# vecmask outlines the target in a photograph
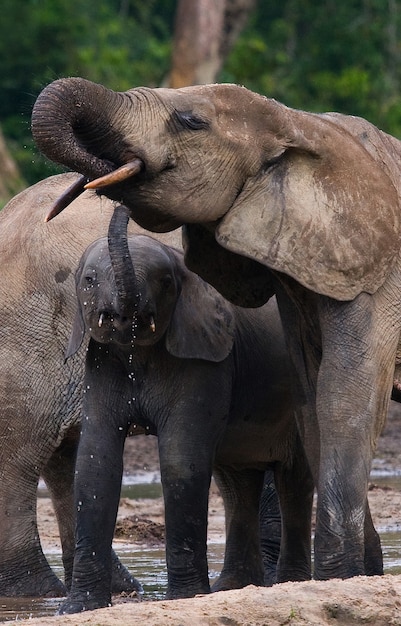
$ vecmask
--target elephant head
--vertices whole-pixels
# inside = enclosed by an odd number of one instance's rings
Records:
[[[108,238],[98,239],[89,246],[82,257],[76,273],[76,285],[78,300],[78,308],[65,358],[74,354],[80,346],[86,330],[96,342],[107,344],[113,343],[117,348],[130,350],[134,347],[150,347],[162,341],[171,355],[181,358],[195,358],[218,362],[224,360],[232,349],[234,337],[234,321],[230,305],[209,285],[185,267],[181,252],[145,235],[126,237],[127,214],[122,206],[116,208],[110,224]]]
[[[364,120],[335,114],[313,114],[295,110],[238,86],[226,84],[189,87],[175,90],[139,88],[118,94],[83,79],[59,79],[45,88],[36,101],[32,116],[32,131],[38,147],[49,157],[82,173],[87,185],[128,206],[131,217],[146,228],[160,233],[188,223],[186,259],[190,266],[239,304],[235,291],[241,291],[245,304],[261,304],[272,293],[262,266],[287,274],[311,290],[341,300],[350,300],[363,291],[373,294],[384,281],[394,264],[399,250],[399,188],[397,163],[401,155],[400,143]],[[209,244],[207,259],[197,254],[199,236]],[[62,208],[78,190],[73,190],[62,199],[58,208]]]

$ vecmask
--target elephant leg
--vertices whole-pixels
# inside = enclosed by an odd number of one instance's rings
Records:
[[[297,432],[295,445],[292,457],[287,462],[277,463],[275,470],[275,481],[280,503],[282,519],[280,556],[277,566],[277,582],[310,580],[311,576],[311,525],[314,488],[314,481],[301,443]]]
[[[260,538],[262,557],[264,568],[264,586],[270,586],[276,582],[277,572],[277,563],[279,558],[281,541],[281,513],[279,500],[275,484],[274,474],[273,470],[266,470],[264,476],[264,480],[260,503],[259,520],[260,518]]]
[[[112,543],[119,502],[123,467],[123,451],[128,424],[127,405],[128,392],[131,388],[131,384],[122,367],[119,371],[119,362],[104,355],[99,344],[90,343],[87,354],[87,366],[82,414],[82,431],[78,447],[75,469],[75,485],[76,539],[71,590],[59,610],[59,614],[72,613],[104,607],[111,604],[112,572]]]
[[[169,423],[158,434],[158,441],[161,475],[165,508],[166,548],[166,559],[168,574],[167,599],[191,597],[210,592],[207,556],[207,538],[208,504],[214,450],[215,446],[213,427],[216,422],[213,416],[210,421],[203,419],[208,413],[208,406],[199,414],[199,406],[186,406],[186,414],[191,416],[191,428],[177,428],[173,425],[186,423],[188,417],[183,418],[177,415],[169,415]]]
[[[77,534],[73,565],[72,583],[68,598],[60,607],[59,614],[73,613],[111,605],[111,594],[123,591],[142,593],[143,589],[139,582],[134,578],[120,561],[111,546],[113,537],[121,484],[122,466],[117,468],[119,454],[109,450],[88,447],[90,451],[88,458],[85,445],[82,452],[83,462],[77,462],[76,473],[83,476],[83,482],[77,480],[75,503],[77,511]],[[106,468],[113,468],[108,476],[102,476],[102,470],[96,471],[96,459],[101,459]],[[95,487],[86,488],[85,477],[91,484],[94,471],[98,479]],[[85,458],[93,459],[94,464],[90,470],[85,462]],[[113,448],[112,437],[107,442],[111,449]]]
[[[383,557],[379,535],[374,527],[369,506],[367,502],[365,517],[364,529],[365,543],[365,551],[364,556],[365,574],[368,576],[383,575]]]
[[[65,574],[65,584],[68,591],[71,586],[75,541],[75,517],[74,494],[74,478],[76,454],[78,444],[80,427],[70,430],[59,447],[54,452],[43,469],[42,474],[48,488],[57,519],[62,549],[62,557]]]
[[[320,317],[324,350],[319,373],[316,402],[320,434],[320,463],[315,543],[315,577],[320,580],[334,577],[345,578],[365,573],[365,515],[367,508],[367,490],[372,458],[377,436],[384,422],[390,397],[398,335],[385,318],[380,319],[371,297],[363,294],[351,302],[343,303],[321,298]]]
[[[9,459],[0,488],[0,596],[42,596],[55,597],[65,595],[66,590],[64,585],[56,576],[45,557],[40,542],[36,516],[37,488],[39,478],[37,468],[34,462],[30,463],[27,456],[22,457],[22,451],[20,456],[16,455]]]
[[[260,586],[264,584],[264,570],[261,550],[259,520],[259,509],[264,477],[264,471],[250,469],[236,470],[230,467],[216,466],[214,470],[215,479],[221,493],[224,503],[226,522],[226,547],[223,567],[220,576],[213,586],[212,591],[218,591],[239,588],[252,584]]]
[[[79,445],[76,466],[75,495],[75,505],[77,513],[76,536],[76,543],[73,566],[72,584],[68,596],[59,609],[60,614],[75,613],[85,610],[91,610],[111,605],[112,551],[112,542],[121,488],[123,440],[116,432],[103,426],[104,430],[100,442],[94,438],[99,435],[99,424],[87,424]]]
[[[67,590],[71,589],[75,543],[75,521],[74,482],[76,455],[80,428],[71,430],[49,460],[42,473],[50,493],[58,522],[62,551],[62,557],[65,573],[65,583]],[[112,549],[112,593],[131,592],[135,591],[141,593],[143,589],[139,582],[134,578],[121,562]]]

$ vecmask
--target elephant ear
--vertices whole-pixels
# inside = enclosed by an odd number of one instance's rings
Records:
[[[312,291],[340,300],[351,300],[363,291],[373,293],[381,286],[396,260],[399,248],[399,197],[382,161],[373,157],[362,143],[365,138],[354,137],[348,129],[325,117],[292,111],[299,129],[305,130],[298,147],[296,141],[289,142],[285,150],[276,163],[246,182],[235,203],[223,218],[216,230],[216,241],[226,249],[253,259],[275,270],[287,274]],[[384,158],[393,159],[389,150]],[[312,148],[308,152],[308,140]]]
[[[79,299],[77,303],[77,308],[73,324],[72,330],[70,335],[69,340],[65,353],[65,361],[70,357],[74,355],[79,349],[83,341],[85,334],[85,324]],[[76,272],[75,279],[75,283],[77,289],[78,287],[82,272],[83,265],[82,260]]]
[[[85,327],[84,322],[80,308],[80,306],[78,305],[72,329],[67,347],[65,353],[65,361],[70,357],[74,355],[79,349],[83,341],[85,333]]]
[[[176,306],[166,334],[166,347],[170,354],[179,358],[198,359],[215,362],[223,361],[230,353],[233,346],[235,334],[235,320],[232,306],[210,285],[204,281],[200,277],[186,269],[181,259],[182,273],[181,290],[177,300]]]

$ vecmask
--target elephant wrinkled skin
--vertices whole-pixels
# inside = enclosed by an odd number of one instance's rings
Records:
[[[73,495],[74,466],[81,426],[81,410],[85,352],[84,346],[65,363],[65,350],[76,307],[76,296],[73,276],[84,249],[95,237],[106,234],[113,211],[112,203],[88,191],[75,202],[69,212],[50,224],[45,224],[44,219],[50,207],[78,178],[72,173],[49,178],[25,190],[10,201],[0,214],[0,231],[2,279],[0,286],[0,395],[3,407],[0,419],[0,477],[0,596],[63,596],[67,587],[55,576],[44,555],[39,540],[36,515],[37,486],[40,475],[44,478],[50,493],[58,521],[62,545],[66,585],[70,588],[75,544],[75,507]],[[141,587],[113,554],[113,591],[132,591]],[[157,237],[164,242],[179,247],[182,235],[178,231]],[[130,233],[145,233],[143,229],[131,222]],[[241,497],[234,484],[229,494]],[[268,525],[270,512],[266,512],[262,521]],[[231,511],[234,521],[237,512]]]
[[[53,573],[41,549],[36,518],[36,501],[39,476],[43,476],[50,492],[59,524],[67,587],[71,583],[75,523],[73,493],[74,465],[80,429],[80,413],[85,349],[64,365],[64,354],[76,306],[74,273],[84,249],[97,237],[106,234],[113,209],[112,203],[87,192],[71,206],[71,212],[53,223],[45,224],[44,219],[49,207],[77,177],[72,173],[49,178],[25,190],[10,201],[0,214],[0,396],[1,400],[0,431],[0,596],[65,596],[65,586]],[[113,588],[117,591],[138,589],[138,584],[115,558]],[[180,245],[180,233],[173,233],[164,241]],[[145,232],[141,229],[131,226],[132,232]]]
[[[314,576],[319,579],[344,578],[364,573],[364,530],[368,480],[373,452],[385,418],[391,391],[401,327],[400,194],[401,143],[363,119],[334,113],[314,114],[290,108],[238,86],[225,84],[194,86],[176,90],[139,88],[118,94],[81,78],[57,80],[44,89],[33,106],[32,131],[38,146],[47,156],[76,170],[91,181],[88,186],[127,205],[134,220],[150,230],[161,232],[186,224],[186,264],[238,305],[259,306],[276,293],[287,341],[297,372],[296,384],[303,401],[301,427],[305,446],[318,489]]]

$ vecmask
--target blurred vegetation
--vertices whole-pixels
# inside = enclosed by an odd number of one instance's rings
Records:
[[[225,67],[223,79],[241,82],[250,88],[278,99],[292,107],[315,111],[336,111],[365,117],[388,132],[401,138],[401,3],[397,0],[287,0],[280,2],[275,0],[267,2],[259,1],[257,11],[252,16],[248,27],[241,37]]]
[[[28,185],[61,170],[37,153],[30,132],[30,115],[35,98],[44,86],[53,80],[62,76],[81,76],[114,89],[122,91],[139,84],[158,86],[168,71],[176,0],[97,0],[2,0],[2,16],[0,22],[0,123],[12,155]]]
[[[396,0],[260,0],[257,7],[229,57],[219,78],[223,82],[236,82],[295,107],[313,111],[334,110],[365,117],[383,129],[401,138],[400,58],[401,54],[401,3]],[[141,84],[156,86],[161,84],[169,67],[176,0],[51,0],[3,0],[0,24],[0,127],[28,185],[58,170],[37,154],[29,130],[31,107],[43,85],[60,76],[81,76],[118,90]]]

